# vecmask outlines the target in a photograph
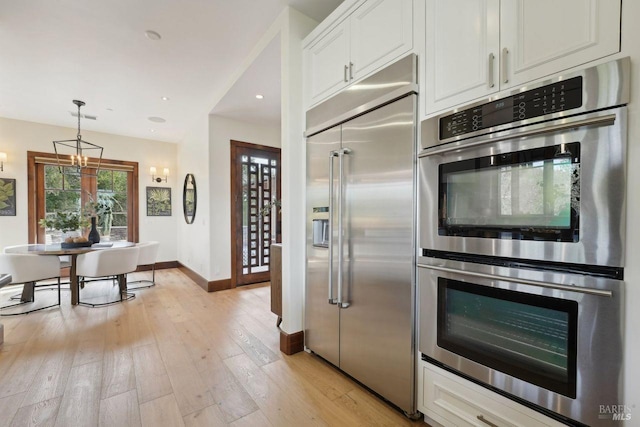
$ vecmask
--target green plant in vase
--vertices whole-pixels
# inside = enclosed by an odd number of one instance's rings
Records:
[[[101,236],[106,237],[110,235],[111,229],[113,222],[113,214],[114,208],[117,203],[112,194],[106,193],[99,193],[96,200],[90,194],[90,201],[85,204],[85,215],[89,217],[93,216],[97,217],[97,223]]]
[[[78,213],[74,212],[56,212],[38,221],[40,227],[51,230],[57,230],[64,234],[77,231],[88,226],[89,224],[88,220]],[[86,242],[86,238],[79,236],[73,237],[69,236],[64,239],[66,243],[70,243],[75,242],[75,243]]]

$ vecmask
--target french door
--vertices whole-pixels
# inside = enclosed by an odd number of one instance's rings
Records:
[[[231,222],[232,284],[241,285],[270,281],[270,245],[272,241],[280,241],[280,149],[235,141],[231,141]]]

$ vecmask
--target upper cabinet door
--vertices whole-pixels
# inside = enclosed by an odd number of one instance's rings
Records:
[[[510,0],[501,2],[501,35],[503,58],[501,81],[503,88],[514,86],[619,52],[620,48],[620,0]]]
[[[366,75],[401,55],[411,50],[413,46],[413,19],[412,12],[413,0],[370,0],[358,8],[350,17],[351,33],[351,43],[350,80],[356,80]]]
[[[421,92],[425,101],[425,113],[429,114],[498,91],[499,87],[499,77],[498,73],[500,32],[499,27],[500,0],[426,0],[426,52],[424,88]]]
[[[314,104],[345,87],[349,82],[349,21],[345,20],[321,39],[309,49],[305,51],[307,68],[306,73],[309,104]]]

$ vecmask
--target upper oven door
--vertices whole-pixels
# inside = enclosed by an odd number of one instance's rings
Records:
[[[626,107],[523,127],[426,149],[420,154],[419,211],[421,249],[599,266],[622,267],[624,258],[625,194]]]

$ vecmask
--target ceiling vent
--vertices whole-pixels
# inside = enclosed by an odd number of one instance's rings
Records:
[[[91,120],[97,120],[97,116],[85,114],[82,114],[81,112],[80,116],[81,118]],[[70,114],[74,117],[78,117],[78,113],[76,112],[70,112]]]

